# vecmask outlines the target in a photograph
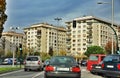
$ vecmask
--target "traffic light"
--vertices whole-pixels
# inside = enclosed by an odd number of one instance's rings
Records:
[[[51,47],[49,47],[49,55],[52,56],[53,56],[53,48]]]
[[[20,54],[20,67],[21,69],[22,59],[22,44],[20,42],[19,46]]]
[[[22,44],[20,43],[19,45],[20,55],[22,55]]]
[[[73,20],[73,28],[76,28],[76,20]]]
[[[20,42],[19,47],[19,49],[22,50],[22,44]]]

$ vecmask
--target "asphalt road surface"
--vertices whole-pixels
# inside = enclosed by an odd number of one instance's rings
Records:
[[[29,71],[25,72],[24,70],[18,70],[20,71],[16,71],[8,73],[0,74],[0,78],[44,78],[44,71]],[[81,67],[81,73],[82,71],[81,75],[82,73],[81,78],[103,78],[101,77],[96,75],[92,75],[91,73],[86,70],[86,67]]]

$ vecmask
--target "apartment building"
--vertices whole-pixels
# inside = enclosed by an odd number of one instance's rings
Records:
[[[66,31],[64,27],[60,27],[51,25],[47,23],[37,23],[39,24],[34,24],[29,27],[25,28],[24,27],[24,32],[26,36],[26,45],[29,50],[29,51],[36,52],[46,52],[48,53],[51,48],[54,52],[60,52],[62,50],[66,50]]]
[[[16,33],[15,31],[9,31],[7,32],[3,32],[2,35],[2,41],[1,42],[5,45],[3,45],[5,53],[6,56],[7,52],[16,52],[16,48],[20,48],[19,47],[19,44],[24,42],[23,41],[24,34],[20,33]],[[19,50],[20,49],[18,49],[18,50]]]
[[[102,19],[92,16],[82,16],[84,17],[76,18],[71,21],[66,22],[67,30],[67,51],[72,54],[82,53],[86,52],[87,48],[88,47],[92,45],[95,45],[100,46],[104,48],[106,44],[108,41],[112,41],[112,38],[114,42],[116,42],[116,38],[114,37],[116,37],[113,31],[113,29],[117,32],[117,36],[118,34],[117,29],[118,31],[118,25],[116,24],[113,25],[115,26],[111,28],[110,25],[111,27],[111,22],[106,21]]]

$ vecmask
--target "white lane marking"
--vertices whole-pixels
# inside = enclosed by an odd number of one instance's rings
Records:
[[[9,73],[0,74],[0,76],[8,75],[9,74],[13,74],[14,73],[24,71],[22,70],[17,70],[19,71],[7,72]]]
[[[39,73],[32,77],[33,78],[38,77],[38,76],[43,74],[45,72],[43,71]]]

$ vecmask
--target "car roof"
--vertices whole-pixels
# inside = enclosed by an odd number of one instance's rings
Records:
[[[26,56],[29,57],[41,57],[39,56]]]
[[[71,58],[72,57],[73,59],[73,56],[52,56],[55,57],[70,57]]]
[[[110,56],[120,56],[119,54],[109,54],[111,55],[107,55]]]

